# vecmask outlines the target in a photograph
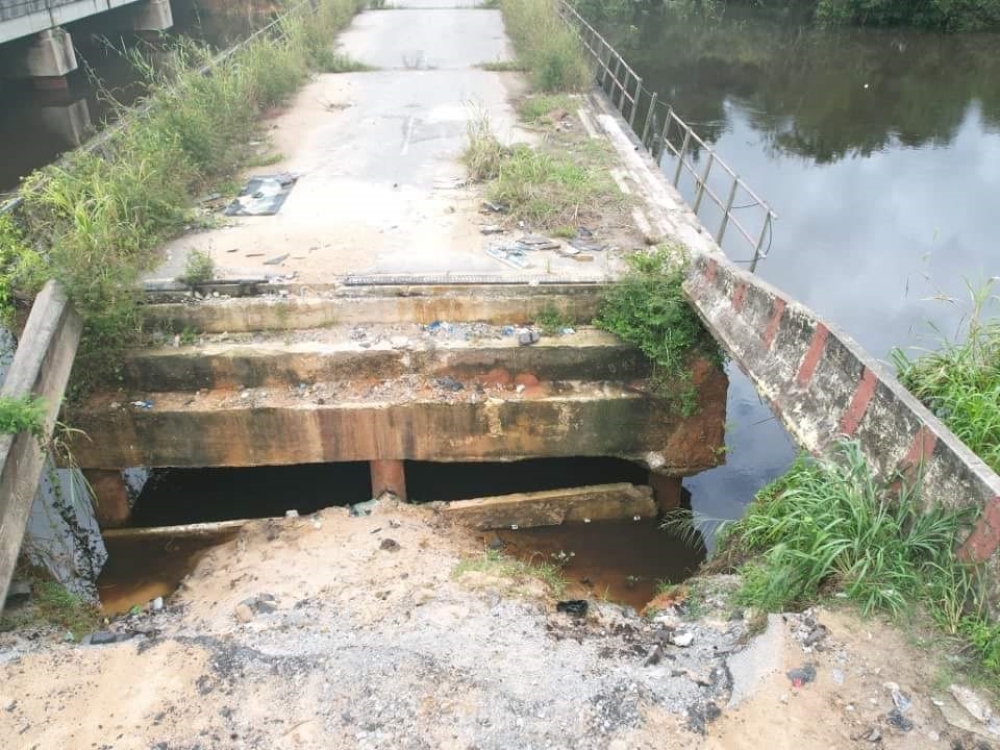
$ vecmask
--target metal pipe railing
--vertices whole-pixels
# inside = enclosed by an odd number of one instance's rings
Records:
[[[663,155],[667,153],[677,160],[672,181],[675,187],[679,186],[682,175],[686,172],[693,177],[695,185],[692,209],[697,217],[706,198],[719,209],[721,214],[714,236],[720,247],[729,226],[733,226],[752,248],[749,270],[754,271],[759,260],[767,257],[768,250],[763,244],[769,239],[773,221],[779,217],[702,138],[676,114],[672,106],[660,99],[657,93],[643,88],[643,80],[614,47],[565,0],[559,0],[558,8],[561,16],[575,32],[596,64],[595,77],[605,95],[637,135],[644,149],[648,150],[662,167]],[[757,207],[763,214],[759,233],[752,234],[733,212]],[[725,201],[708,183],[715,166],[723,170],[729,183]],[[644,90],[650,97],[641,132],[636,132],[635,122]],[[656,137],[657,106],[666,106],[666,113],[661,134]],[[700,173],[692,156],[696,149],[707,154],[706,162]],[[737,195],[743,192],[751,201],[741,206],[735,206]],[[648,140],[652,128],[652,143]],[[674,139],[681,141],[679,149]]]

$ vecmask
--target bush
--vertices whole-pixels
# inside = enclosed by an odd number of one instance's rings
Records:
[[[531,72],[535,88],[545,92],[582,90],[592,82],[591,72],[581,41],[558,14],[554,0],[501,0],[500,4],[507,31],[512,40],[519,59]]]
[[[683,267],[678,263],[678,250],[659,249],[649,253],[635,253],[628,258],[629,270],[620,281],[611,287],[602,301],[595,324],[641,349],[654,365],[652,382],[658,395],[673,402],[685,416],[692,414],[697,406],[697,392],[690,380],[690,363],[693,355],[702,355],[721,362],[722,354],[714,340],[704,327],[683,295],[682,284],[684,277]]]

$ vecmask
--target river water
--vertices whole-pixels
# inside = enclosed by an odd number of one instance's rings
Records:
[[[659,92],[778,213],[769,257],[756,268],[759,274],[847,331],[873,354],[886,359],[893,346],[937,346],[929,334],[928,323],[954,334],[968,308],[967,280],[975,286],[1000,273],[997,215],[1000,196],[1000,34],[937,34],[895,30],[852,30],[824,32],[753,12],[708,22],[653,14],[636,18],[631,26],[605,28],[651,90]],[[729,397],[728,459],[726,466],[687,480],[697,513],[713,518],[736,518],[757,489],[782,472],[794,456],[794,446],[735,366]],[[748,251],[730,231],[724,249],[735,259],[746,259]]]

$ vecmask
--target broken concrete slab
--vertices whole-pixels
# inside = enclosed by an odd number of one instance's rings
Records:
[[[596,521],[629,518],[647,518],[657,515],[651,488],[627,483],[610,484],[506,495],[430,504],[440,514],[458,524],[484,530],[515,527],[526,528],[541,526],[552,526],[572,521]]]

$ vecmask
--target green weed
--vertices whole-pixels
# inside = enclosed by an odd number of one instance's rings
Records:
[[[913,359],[899,349],[892,351],[892,359],[901,382],[934,413],[972,450],[996,471],[1000,472],[1000,320],[986,319],[987,307],[996,300],[991,282],[978,288],[970,287],[971,310],[963,330],[956,341],[937,331],[938,350]]]
[[[583,90],[591,81],[591,72],[585,58],[582,43],[557,12],[555,0],[499,0],[507,31],[513,42],[518,58],[531,73],[534,86],[537,90],[546,92]]]
[[[453,571],[453,577],[457,579],[470,572],[480,573],[509,581],[513,584],[521,584],[530,579],[539,580],[547,586],[552,596],[559,598],[564,594],[566,585],[561,565],[550,563],[530,563],[506,556],[497,550],[488,549],[480,556],[467,558],[460,561]]]
[[[517,61],[502,61],[499,60],[495,61],[481,63],[476,66],[483,70],[493,72],[526,72],[527,70],[523,62]]]
[[[29,625],[48,624],[69,632],[76,641],[84,635],[98,628],[101,622],[99,609],[94,605],[89,604],[54,581],[41,581],[35,583],[33,587],[31,603],[13,613],[5,613],[0,620],[0,633]]]
[[[284,159],[284,155],[280,151],[268,154],[263,154],[247,158],[242,165],[248,168],[258,168],[272,166],[280,162]]]
[[[187,254],[184,271],[177,281],[192,287],[207,283],[214,278],[215,270],[215,262],[207,252],[197,249],[190,249]]]
[[[539,326],[544,334],[550,336],[556,335],[564,329],[573,327],[575,321],[567,314],[559,310],[554,305],[549,304],[537,313],[535,317],[535,324]]]
[[[705,356],[721,362],[722,353],[684,297],[682,292],[683,270],[677,263],[678,250],[668,248],[660,248],[648,253],[635,253],[628,257],[629,268],[622,278],[605,293],[594,325],[617,335],[623,341],[636,345],[652,362],[654,367],[651,383],[656,394],[671,403],[679,412],[689,417],[697,408],[697,391],[691,380],[690,364],[693,356]]]
[[[13,435],[25,432],[39,439],[43,438],[43,426],[46,404],[41,398],[0,396],[0,434]]]

